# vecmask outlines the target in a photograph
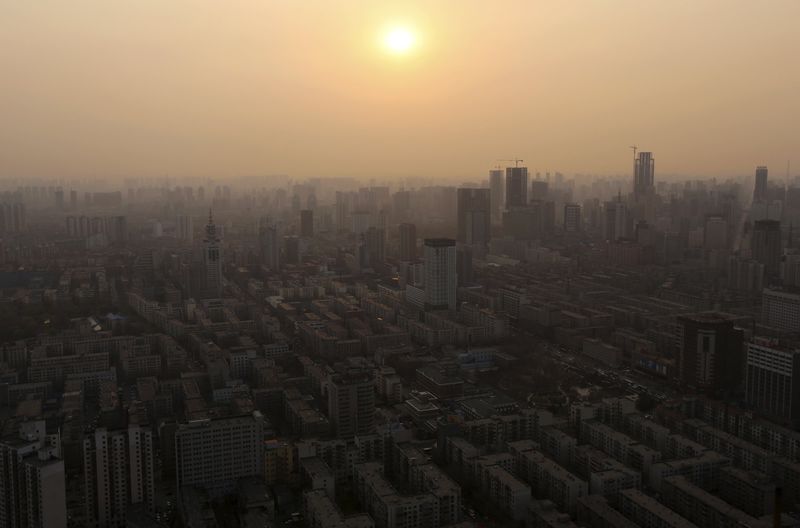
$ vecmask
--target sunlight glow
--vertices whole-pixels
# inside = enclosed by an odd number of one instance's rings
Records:
[[[413,48],[415,41],[415,35],[409,30],[405,28],[394,28],[387,33],[384,40],[384,43],[388,50],[396,54],[406,54]]]

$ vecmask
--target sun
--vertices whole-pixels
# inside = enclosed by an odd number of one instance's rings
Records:
[[[408,53],[414,46],[416,39],[414,34],[410,29],[399,27],[391,29],[385,36],[384,43],[387,49],[392,53],[400,55]]]

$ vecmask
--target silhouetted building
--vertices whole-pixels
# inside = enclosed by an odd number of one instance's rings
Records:
[[[425,290],[425,306],[433,309],[448,309],[452,310],[456,308],[457,271],[455,239],[435,238],[424,240]]]
[[[307,209],[300,211],[300,236],[304,238],[313,238],[314,234],[314,224],[313,211]]]
[[[606,202],[604,208],[604,212],[603,235],[606,240],[613,241],[623,238],[627,238],[629,229],[629,220],[628,211],[625,203],[619,198],[617,200]]]
[[[755,182],[753,196],[753,202],[759,202],[767,200],[768,182],[768,168],[765,166],[760,166],[756,168],[755,177]]]
[[[506,208],[525,206],[528,202],[528,172],[527,167],[508,167],[506,170],[506,181],[505,204]]]
[[[401,261],[412,262],[416,260],[417,256],[417,243],[416,228],[415,224],[408,223],[404,223],[399,225],[399,238],[400,254],[399,256]]]
[[[743,378],[744,355],[742,330],[735,327],[733,316],[717,312],[706,312],[678,317],[679,331],[678,341],[679,347],[678,364],[680,381],[683,385],[700,389],[720,391],[734,391],[741,385]]]
[[[301,263],[301,259],[300,238],[296,236],[286,236],[284,239],[284,251],[286,263],[292,265],[297,265]]]
[[[221,241],[217,234],[216,226],[213,220],[213,215],[209,212],[209,220],[206,226],[206,235],[203,244],[203,288],[202,297],[207,298],[221,298],[223,291],[223,254]]]
[[[567,232],[577,232],[581,230],[581,208],[579,204],[573,203],[564,204],[564,230]]]
[[[755,222],[752,235],[752,255],[753,259],[763,264],[765,268],[765,274],[769,277],[778,277],[780,272],[780,265],[782,253],[781,234],[780,222],[775,220],[759,220]]]
[[[179,240],[190,243],[193,241],[194,231],[193,222],[193,218],[188,215],[181,215],[177,217],[178,238]]]
[[[492,224],[497,225],[501,224],[502,220],[502,212],[505,206],[505,190],[504,171],[501,169],[493,169],[489,171],[489,180],[491,211],[491,220]]]
[[[473,281],[473,250],[471,246],[465,245],[464,246],[458,247],[456,251],[457,273],[457,282],[459,286],[463,286],[471,284]]]
[[[280,268],[280,246],[277,228],[273,225],[268,226],[261,226],[259,234],[259,239],[261,263],[272,271],[277,272]]]
[[[473,244],[487,244],[491,236],[491,202],[489,189],[473,188],[458,188],[457,218],[457,240],[462,243]]]
[[[654,193],[654,159],[651,152],[639,152],[634,164],[634,194],[638,197]]]
[[[372,227],[370,227],[364,235],[369,266],[376,269],[384,264],[386,255],[385,252],[385,230]]]

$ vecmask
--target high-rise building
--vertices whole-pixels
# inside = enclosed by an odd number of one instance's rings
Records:
[[[506,170],[506,181],[505,204],[506,208],[517,206],[526,206],[528,202],[528,172],[527,167],[508,167]]]
[[[372,227],[370,227],[364,235],[368,261],[368,264],[371,268],[376,269],[384,263],[386,258],[385,249],[385,230]]]
[[[779,276],[782,252],[781,229],[780,222],[776,220],[759,220],[755,222],[752,235],[752,242],[751,246],[753,259],[763,264],[765,268],[765,272],[766,276],[774,278]]]
[[[375,396],[374,375],[371,370],[363,369],[358,369],[332,374],[329,379],[328,390],[328,416],[338,438],[348,439],[373,433],[375,429]]]
[[[636,197],[652,194],[654,190],[654,159],[651,152],[639,152],[637,157],[634,162],[634,193]]]
[[[188,243],[192,243],[194,239],[194,233],[193,220],[192,216],[188,215],[179,215],[177,219],[178,235],[178,239]]]
[[[67,528],[66,496],[64,462],[59,458],[60,450],[58,435],[47,435],[45,421],[30,421],[21,424],[17,435],[0,441],[0,526],[10,528]]]
[[[733,316],[717,312],[706,312],[678,317],[679,330],[678,341],[679,346],[678,365],[680,382],[685,386],[703,389],[722,391],[735,391],[741,384],[743,380],[744,351],[743,346],[743,331],[735,326]]]
[[[459,188],[457,196],[457,241],[468,244],[488,244],[491,236],[491,202],[489,189],[475,188]]]
[[[794,293],[768,289],[764,289],[762,296],[762,317],[763,321],[767,326],[791,333],[800,332],[800,295]]]
[[[265,421],[260,412],[255,411],[250,415],[194,420],[187,423],[179,424],[175,432],[175,464],[177,490],[185,486],[198,486],[210,491],[235,489],[238,479],[263,475],[264,437]]]
[[[300,238],[296,236],[286,236],[284,239],[284,251],[286,264],[297,265],[301,264],[301,255]]]
[[[464,245],[456,248],[457,278],[458,286],[465,286],[473,283],[473,248],[469,245]]]
[[[456,306],[457,276],[456,248],[455,240],[443,238],[433,238],[424,240],[425,291],[425,306],[432,309],[447,309],[454,310]]]
[[[261,227],[259,233],[260,254],[262,265],[267,267],[270,271],[275,272],[280,271],[280,248],[277,227],[273,225]]]
[[[502,221],[502,212],[505,206],[505,190],[504,171],[501,169],[493,169],[489,171],[489,182],[491,209],[491,221],[493,225],[500,225]]]
[[[800,422],[800,350],[782,346],[777,341],[757,338],[747,346],[745,394],[747,403],[756,411],[780,422],[796,427]]]
[[[109,431],[103,428],[99,428],[85,437],[83,445],[84,480],[84,503],[88,526],[101,527],[125,527],[127,515],[131,506],[140,504],[150,513],[155,513],[155,480],[154,447],[152,430],[131,424],[127,430]]]
[[[768,180],[768,168],[765,166],[757,166],[755,174],[755,181],[753,197],[753,202],[761,202],[767,200]]]
[[[399,227],[399,246],[400,260],[406,262],[412,262],[416,260],[417,256],[417,245],[416,228],[415,224],[409,223],[402,223]]]
[[[203,267],[203,289],[202,296],[205,298],[221,298],[223,293],[223,254],[221,241],[217,233],[217,230],[213,220],[213,216],[210,211],[208,224],[206,226],[206,233],[203,245],[203,253],[202,257]]]
[[[313,238],[314,234],[314,224],[313,211],[306,209],[300,211],[300,236],[306,238]]]
[[[606,202],[604,208],[604,230],[603,235],[606,240],[613,241],[628,237],[629,227],[629,221],[627,208],[625,203],[618,196],[618,200]]]
[[[581,206],[576,203],[568,203],[564,205],[564,230],[567,232],[576,232],[581,231]]]

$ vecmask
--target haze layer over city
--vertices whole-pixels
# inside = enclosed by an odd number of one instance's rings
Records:
[[[800,3],[793,1],[596,2],[516,1],[265,1],[0,2],[0,528],[349,528],[800,527],[800,67]]]

